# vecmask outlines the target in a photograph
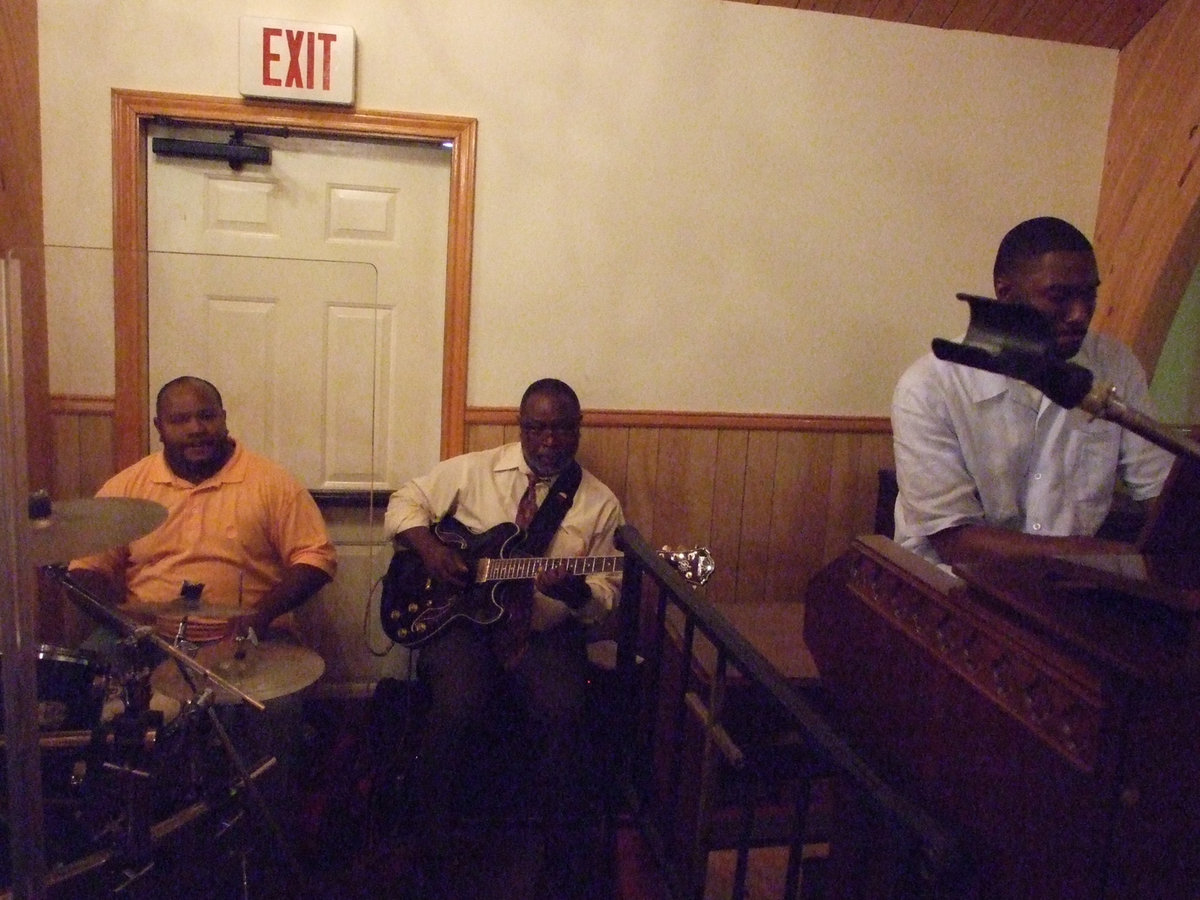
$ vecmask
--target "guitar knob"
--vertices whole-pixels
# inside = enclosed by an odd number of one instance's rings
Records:
[[[426,623],[422,622],[418,622],[413,625],[412,631],[415,633],[423,633],[427,628]]]
[[[394,622],[399,620],[401,618],[399,610],[393,610],[389,612],[389,619]]]
[[[419,606],[415,603],[409,603],[407,607],[407,612],[411,614],[416,614],[419,610]]]

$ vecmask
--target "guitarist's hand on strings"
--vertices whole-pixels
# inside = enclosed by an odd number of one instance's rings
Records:
[[[399,533],[398,537],[419,554],[427,574],[440,581],[465,586],[470,578],[470,570],[460,553],[437,539],[427,527],[417,527]]]

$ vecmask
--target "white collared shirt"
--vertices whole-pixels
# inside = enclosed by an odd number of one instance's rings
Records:
[[[987,524],[1033,535],[1094,535],[1110,509],[1117,478],[1122,479],[1134,501],[1158,496],[1173,462],[1172,455],[1110,421],[1097,419],[1078,409],[1064,410],[1030,385],[1004,376],[941,360],[928,353],[912,365],[899,380],[893,397],[892,418],[899,495],[895,506],[896,541],[922,557],[940,562],[927,536],[961,524]],[[1089,332],[1073,361],[1091,370],[1098,381],[1112,382],[1121,398],[1132,407],[1152,415],[1145,376],[1139,362],[1123,344],[1108,336]]]
[[[462,455],[439,462],[431,471],[404,484],[391,496],[384,520],[388,535],[393,535],[416,526],[427,526],[450,514],[472,532],[481,533],[501,523],[514,521],[520,499],[528,484],[529,469],[518,442],[491,449]],[[616,529],[624,520],[619,503],[612,491],[585,469],[573,501],[546,552],[547,557],[618,556],[614,541]],[[588,575],[592,600],[574,615],[590,622],[602,619],[614,608],[620,589],[619,575]],[[535,631],[550,627],[568,616],[566,605],[537,592],[532,625]],[[539,503],[544,499],[550,485],[538,484]]]

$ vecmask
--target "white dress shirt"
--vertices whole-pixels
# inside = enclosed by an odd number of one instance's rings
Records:
[[[390,536],[417,526],[427,526],[450,514],[472,532],[481,533],[499,524],[514,521],[521,496],[527,488],[529,469],[518,442],[492,449],[465,454],[442,461],[427,474],[410,480],[391,496],[384,522]],[[611,490],[585,469],[574,499],[545,554],[549,557],[618,556],[614,541],[616,529],[624,522],[620,506]],[[587,580],[593,598],[573,615],[586,621],[599,621],[613,609],[620,591],[620,575],[588,575]],[[552,627],[572,614],[563,602],[535,592],[532,627],[536,632]],[[543,482],[538,488],[540,504],[551,486]]]
[[[895,506],[896,542],[935,563],[940,561],[927,536],[958,525],[986,524],[1035,535],[1094,536],[1110,509],[1118,477],[1134,500],[1148,500],[1160,493],[1173,461],[1172,455],[1111,421],[1096,419],[1079,409],[1065,410],[1027,384],[1005,376],[941,360],[928,353],[912,365],[900,378],[893,397],[892,418],[899,495]],[[1089,332],[1073,361],[1091,370],[1098,381],[1112,382],[1121,398],[1132,407],[1152,415],[1144,371],[1129,349],[1109,336]]]

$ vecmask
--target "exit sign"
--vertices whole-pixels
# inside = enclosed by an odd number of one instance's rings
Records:
[[[239,89],[242,96],[277,98],[336,104],[354,103],[355,59],[355,41],[353,28],[346,26],[326,25],[286,20],[243,17],[240,21],[240,46]]]

